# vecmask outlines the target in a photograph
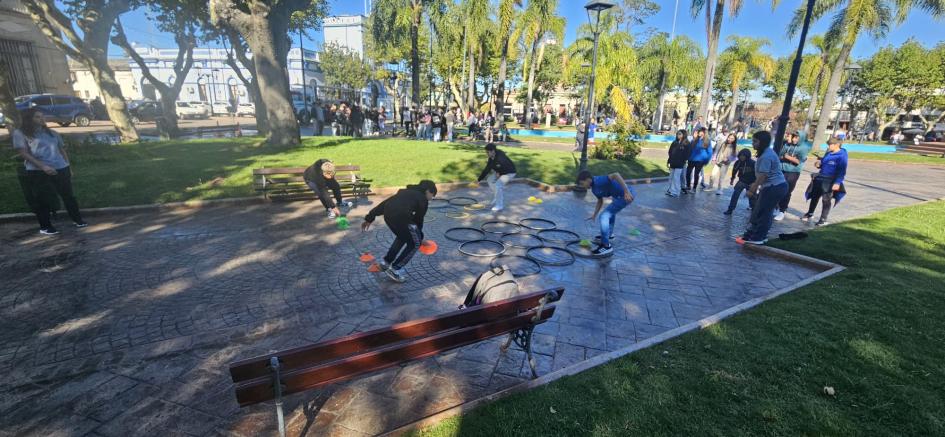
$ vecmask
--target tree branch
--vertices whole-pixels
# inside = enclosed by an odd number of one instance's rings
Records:
[[[208,6],[210,14],[211,24],[218,26],[225,26],[233,28],[243,34],[248,34],[251,30],[251,15],[238,8],[237,0],[210,0]]]
[[[68,56],[81,61],[85,57],[78,48],[82,42],[73,28],[69,19],[57,8],[45,0],[27,0],[22,2],[33,20],[40,29],[43,34],[59,48],[65,52]],[[63,33],[72,44],[71,46],[62,38]]]
[[[115,34],[111,37],[111,42],[123,49],[127,55],[133,59],[140,66],[143,76],[163,95],[171,91],[167,85],[154,76],[143,58],[129,43],[124,32],[120,19],[116,19],[114,26]]]

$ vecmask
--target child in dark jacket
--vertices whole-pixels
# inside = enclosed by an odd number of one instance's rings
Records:
[[[385,222],[396,237],[385,257],[378,265],[393,280],[397,282],[406,282],[404,267],[416,253],[423,238],[423,228],[424,218],[428,208],[428,202],[437,194],[437,188],[433,181],[423,180],[416,185],[409,185],[404,189],[399,190],[395,195],[383,201],[369,212],[361,226],[362,231],[367,231],[377,216],[383,215]]]
[[[730,185],[732,185],[737,177],[738,181],[734,186],[734,190],[728,208],[724,213],[726,215],[731,215],[737,204],[742,191],[746,190],[756,180],[755,169],[755,163],[751,156],[750,149],[741,149],[737,155],[737,160],[734,165]],[[755,198],[748,196],[749,202],[749,209],[753,209]]]

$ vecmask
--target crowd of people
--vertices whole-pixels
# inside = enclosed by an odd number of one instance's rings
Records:
[[[314,127],[313,136],[321,136],[325,134],[325,129],[329,127],[331,136],[347,136],[358,137],[382,135],[388,133],[387,118],[387,110],[383,105],[376,108],[370,107],[365,107],[347,102],[340,102],[336,104],[329,103],[323,104],[317,101],[312,106],[311,116]]]

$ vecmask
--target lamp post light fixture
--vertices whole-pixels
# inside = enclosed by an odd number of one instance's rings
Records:
[[[846,102],[846,98],[850,91],[852,78],[863,68],[856,63],[852,63],[843,68],[847,73],[847,78],[843,87],[841,94],[840,108],[832,126],[832,135],[836,136],[836,130],[839,126],[841,115]],[[853,119],[852,118],[852,109],[851,112],[851,118],[847,129],[852,132]]]
[[[586,3],[584,7],[586,10],[593,34],[593,51],[588,95],[588,106],[585,112],[585,119],[584,136],[582,146],[580,162],[580,171],[587,170],[587,145],[589,138],[590,125],[594,110],[594,89],[595,85],[598,43],[600,32],[600,13],[615,6],[613,2],[606,0],[591,0]]]

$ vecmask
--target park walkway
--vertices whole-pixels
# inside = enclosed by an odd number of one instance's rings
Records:
[[[33,223],[3,224],[0,233],[0,375],[0,436],[26,435],[117,436],[140,435],[262,435],[276,429],[271,403],[238,409],[226,371],[228,362],[454,309],[487,261],[458,254],[456,244],[442,237],[448,227],[478,225],[493,217],[483,212],[458,220],[432,209],[425,233],[441,245],[438,254],[414,258],[405,284],[395,284],[367,271],[356,255],[366,250],[381,254],[392,239],[383,225],[364,235],[358,230],[337,231],[312,201],[102,217],[81,232],[69,228],[55,238],[37,236]],[[743,204],[732,218],[720,215],[728,197],[702,193],[673,200],[663,195],[664,184],[637,186],[638,200],[617,219],[616,256],[600,261],[581,259],[569,267],[548,267],[539,275],[521,279],[525,291],[562,284],[568,290],[553,320],[538,328],[534,341],[540,375],[634,343],[813,276],[817,270],[743,250],[730,237],[742,231],[748,216]],[[336,386],[287,397],[290,435],[373,435],[527,380],[528,367],[520,350],[499,355],[499,338]],[[849,197],[834,211],[834,222],[945,195],[945,167],[855,163],[848,177]],[[510,206],[500,218],[544,217],[587,237],[594,229],[584,221],[593,204],[570,193],[543,194],[525,185],[512,185],[507,196]],[[775,225],[772,234],[809,227],[792,217]],[[486,199],[487,188],[446,193]],[[545,198],[541,206],[524,201],[531,194]],[[369,206],[360,206],[352,216],[361,217]],[[792,211],[802,208],[799,197],[792,204]]]

